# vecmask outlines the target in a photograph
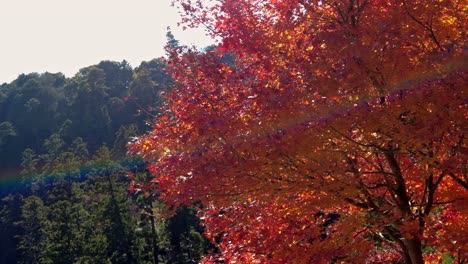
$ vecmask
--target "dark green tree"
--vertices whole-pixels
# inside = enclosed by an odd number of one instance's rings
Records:
[[[21,178],[21,182],[25,189],[30,189],[33,178],[38,176],[37,173],[37,169],[38,163],[40,160],[39,156],[35,153],[35,151],[29,148],[28,148],[23,151],[22,155],[21,164],[21,173],[20,171]]]
[[[169,76],[165,73],[164,69],[166,65],[162,59],[155,59],[150,61],[141,63],[139,67],[136,68],[133,80],[130,86],[130,94],[128,98],[129,111],[137,115],[138,118],[132,117],[134,123],[137,123],[139,130],[143,132],[148,129],[148,124],[157,114],[162,103],[164,93],[172,89],[173,82]]]
[[[111,153],[112,158],[115,160],[121,160],[125,158],[127,154],[127,145],[131,138],[137,135],[137,129],[136,125],[131,124],[133,125],[125,126],[121,126],[116,133],[115,142],[114,140],[113,147]]]
[[[166,35],[167,45],[170,49],[175,49],[180,47],[179,41],[176,39],[171,30],[169,26],[167,29]]]
[[[40,197],[34,196],[30,196],[24,199],[24,203],[22,209],[21,219],[18,223],[22,229],[21,235],[18,235],[19,241],[18,248],[20,252],[20,259],[19,263],[43,263],[47,260],[45,255],[47,242],[45,233],[45,229],[48,224],[47,219],[47,208]]]
[[[59,134],[55,133],[45,140],[43,145],[47,152],[46,154],[40,156],[44,160],[44,162],[49,163],[53,161],[54,159],[58,157],[62,150],[65,145],[64,141]]]
[[[153,264],[161,263],[165,263],[169,260],[170,244],[170,237],[167,228],[167,223],[166,218],[163,212],[164,208],[164,204],[158,200],[157,194],[153,193],[145,192],[138,190],[133,193],[134,202],[140,211],[139,229],[141,233],[146,240],[147,245],[150,245],[147,250],[148,254],[151,258]],[[136,171],[133,177],[137,182],[149,182],[152,178],[151,174],[144,172],[138,172]]]
[[[89,156],[88,148],[87,147],[87,143],[80,137],[76,137],[71,144],[68,151],[74,153],[74,155],[83,161],[87,160],[87,159]]]
[[[99,222],[104,223],[103,229],[107,242],[107,255],[112,263],[137,263],[139,246],[136,239],[135,228],[136,223],[130,214],[130,200],[126,191],[128,182],[125,182],[126,176],[126,171],[118,164],[111,160],[111,153],[108,147],[103,145],[95,154],[89,163],[93,168],[88,177],[95,181],[94,187],[96,193],[101,194],[101,213]]]
[[[45,233],[48,239],[47,248],[47,254],[54,263],[73,263],[79,252],[76,247],[77,238],[75,235],[79,230],[77,226],[73,225],[72,212],[73,214],[71,201],[65,200],[60,200],[50,205],[49,210],[48,219],[50,223]]]
[[[2,145],[7,138],[8,137],[12,136],[16,136],[16,133],[13,124],[9,122],[3,122],[1,123],[0,124],[0,146]]]
[[[89,238],[85,236],[86,232],[85,228],[90,229],[94,227],[84,225],[88,217],[88,213],[83,209],[83,204],[80,200],[72,199],[64,200],[59,200],[52,204],[50,206],[48,217],[49,224],[46,230],[47,242],[48,240],[46,251],[48,256],[52,261],[52,263],[74,263],[85,253],[84,249]]]
[[[177,208],[175,215],[169,219],[168,230],[170,233],[171,240],[170,263],[198,263],[208,250],[210,246],[209,242],[203,236],[203,229],[200,224],[200,221],[196,214],[196,210],[192,208],[184,206]]]
[[[20,227],[17,222],[21,220],[21,210],[22,200],[20,195],[16,194],[9,194],[1,199],[0,204],[0,248],[2,249],[0,255],[0,263],[18,263],[17,253],[18,239],[18,235],[22,231]]]

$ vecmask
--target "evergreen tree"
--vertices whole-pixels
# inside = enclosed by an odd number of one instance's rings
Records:
[[[198,263],[208,250],[209,246],[209,242],[202,236],[203,230],[200,225],[200,221],[196,214],[195,209],[184,206],[177,208],[175,215],[169,219],[168,227],[169,233],[170,231],[171,242],[170,263]]]
[[[46,251],[53,263],[73,263],[79,251],[76,245],[79,241],[75,234],[80,231],[74,224],[72,204],[69,200],[60,200],[50,205],[48,217],[49,224],[45,234],[48,242]]]
[[[44,141],[44,146],[47,152],[47,153],[41,156],[42,159],[47,163],[48,163],[54,160],[60,153],[62,149],[65,145],[65,143],[59,134],[55,133],[49,137],[49,138]]]
[[[74,155],[83,161],[87,160],[87,159],[89,156],[88,148],[87,147],[87,143],[80,137],[78,137],[74,139],[69,148],[69,151],[73,153],[74,153]]]
[[[0,255],[0,263],[17,263],[18,259],[17,257],[18,235],[21,231],[21,227],[16,223],[21,220],[21,196],[17,194],[10,194],[1,199],[0,204],[0,248],[2,249]]]
[[[30,196],[24,199],[24,203],[22,207],[21,220],[17,223],[21,226],[22,230],[21,234],[18,236],[19,240],[18,248],[21,254],[19,263],[42,263],[46,262],[46,246],[47,242],[45,234],[45,229],[48,224],[47,219],[47,208],[40,197],[34,196]]]
[[[134,124],[127,126],[121,126],[116,133],[116,136],[111,153],[112,158],[115,160],[120,160],[126,157],[127,151],[127,147],[126,149],[127,144],[132,136],[136,136],[137,132],[137,128]]]
[[[21,166],[22,170],[20,174],[28,176],[31,175],[37,171],[37,166],[39,159],[39,158],[35,152],[35,151],[29,148],[28,148],[23,151],[22,156]]]
[[[112,263],[136,263],[139,257],[138,254],[140,246],[136,243],[135,222],[131,217],[129,199],[126,191],[128,182],[122,180],[126,178],[126,174],[121,166],[111,160],[109,147],[103,145],[95,154],[89,164],[93,165],[93,169],[88,176],[94,181],[95,192],[100,194],[100,210],[99,222],[104,223],[103,230],[107,243],[107,255]]]
[[[168,26],[166,35],[167,43],[168,47],[171,49],[179,48],[180,47],[179,42],[175,37],[172,32],[170,28]]]
[[[16,133],[13,125],[9,122],[4,122],[0,123],[0,145],[2,145],[3,141],[6,140],[7,137],[12,136],[16,136]]]

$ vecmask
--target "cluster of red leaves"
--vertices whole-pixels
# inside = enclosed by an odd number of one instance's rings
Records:
[[[171,205],[201,201],[205,206],[203,214],[207,235],[219,247],[219,253],[208,256],[205,262],[274,263],[326,263],[330,260],[352,262],[376,262],[402,259],[408,263],[422,263],[424,259],[440,259],[443,253],[448,253],[459,259],[467,258],[466,206],[468,185],[466,164],[467,50],[466,36],[467,14],[466,1],[343,0],[337,1],[285,0],[223,0],[207,5],[202,1],[178,0],[186,15],[183,22],[191,26],[206,25],[221,42],[216,50],[204,53],[178,47],[169,51],[169,71],[178,86],[167,98],[161,117],[155,120],[153,131],[132,143],[130,149],[152,162],[151,168],[162,197]],[[316,217],[319,212],[340,214],[339,219],[325,226],[326,216]],[[227,54],[235,58],[233,64],[225,63],[222,57]]]

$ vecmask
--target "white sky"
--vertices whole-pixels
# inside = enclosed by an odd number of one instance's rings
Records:
[[[95,64],[103,60],[121,61],[125,59],[134,67],[138,66],[141,61],[146,61],[164,55],[163,47],[166,41],[166,30],[169,25],[175,37],[183,44],[193,44],[200,47],[205,47],[212,42],[206,35],[203,30],[191,30],[183,31],[176,26],[179,16],[176,9],[170,6],[170,0],[0,0],[0,83],[11,82],[21,73],[40,72],[62,72],[68,77],[73,76],[81,68]]]

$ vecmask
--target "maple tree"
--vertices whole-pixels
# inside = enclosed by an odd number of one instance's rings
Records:
[[[466,102],[467,52],[466,33],[468,2],[463,0],[414,1],[344,0],[333,1],[289,0],[221,0],[217,1],[177,0],[185,15],[182,23],[188,27],[206,26],[220,42],[215,50],[203,53],[183,46],[168,49],[168,70],[178,87],[168,95],[161,114],[154,122],[152,131],[131,143],[129,148],[151,162],[150,169],[163,199],[173,206],[201,201],[204,205],[201,215],[209,238],[220,250],[205,258],[204,262],[269,263],[390,262],[421,263],[451,258],[461,263],[467,260],[467,198],[468,180],[466,162]],[[228,64],[222,59],[227,53],[236,60]]]

